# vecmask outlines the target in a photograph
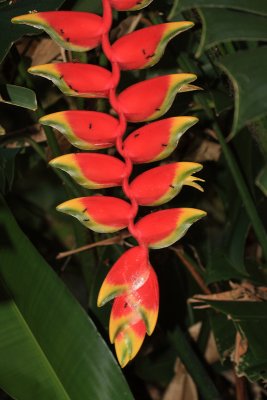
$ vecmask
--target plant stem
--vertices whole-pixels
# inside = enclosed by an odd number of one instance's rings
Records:
[[[211,292],[205,283],[205,282],[202,277],[192,264],[188,261],[186,257],[182,248],[177,248],[173,246],[170,248],[173,250],[180,260],[184,265],[192,276],[193,278],[201,289],[202,289],[203,293],[207,294],[211,294]]]
[[[177,326],[174,332],[168,334],[169,338],[179,357],[185,366],[188,372],[191,376],[195,382],[198,387],[200,393],[204,400],[223,400],[219,393],[211,378],[195,353],[192,348],[189,341],[186,337],[181,328]]]

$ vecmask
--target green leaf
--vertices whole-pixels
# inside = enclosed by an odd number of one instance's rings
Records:
[[[177,5],[177,9],[183,10],[195,7],[204,7],[225,8],[225,7],[229,8],[252,12],[263,15],[267,15],[267,2],[260,0],[252,0],[254,1],[248,0],[180,0]],[[220,13],[217,9],[218,15]]]
[[[88,0],[76,0],[76,1],[73,7],[72,8],[73,11],[84,11],[93,13],[97,13],[102,14],[102,4],[101,0],[90,0],[88,3]]]
[[[258,175],[256,181],[257,186],[259,187],[266,197],[267,195],[267,165],[265,165]]]
[[[225,254],[223,250],[216,249],[210,253],[209,260],[207,266],[205,277],[205,282],[208,284],[221,281],[231,279],[241,279],[247,277],[248,275],[244,270],[243,265],[234,265],[229,258],[229,256]]]
[[[55,10],[61,6],[64,2],[64,0],[51,0],[39,1],[37,5],[36,0],[17,0],[13,3],[9,2],[6,4],[2,5],[0,10],[1,14],[0,46],[0,64],[8,52],[12,44],[21,37],[26,34],[41,33],[35,29],[28,26],[20,25],[16,25],[11,23],[11,19],[16,16],[28,13],[29,12],[35,10],[39,12],[44,11],[50,11]]]
[[[215,9],[198,9],[198,11],[202,21],[202,33],[199,47],[196,53],[196,57],[199,57],[203,52],[205,50],[217,45],[218,43],[229,42],[233,40],[246,40],[248,41],[267,40],[267,34],[266,23],[267,25],[266,17],[258,15],[232,10],[223,9],[218,12],[218,9],[214,8]],[[249,30],[245,28],[249,26]]]
[[[37,102],[35,94],[33,90],[24,87],[8,84],[2,84],[4,85],[0,85],[0,102],[17,106],[33,110],[37,110]]]
[[[216,310],[221,312],[232,319],[236,327],[241,334],[243,338],[247,340],[248,348],[246,353],[242,355],[236,367],[237,373],[240,375],[245,375],[252,380],[267,379],[267,344],[266,340],[267,332],[267,302],[245,301],[214,301],[206,300],[204,301]]]
[[[267,54],[266,47],[260,47],[255,49],[237,52],[221,58],[217,64],[228,76],[232,83],[234,89],[235,99],[235,106],[233,123],[230,136],[231,138],[242,128],[249,122],[256,120],[267,114],[267,83],[266,79],[267,61]]]
[[[234,325],[232,321],[223,314],[212,311],[210,314],[210,321],[212,330],[215,338],[217,349],[219,353],[222,363],[230,355],[234,348],[235,338],[236,334],[236,330]]]
[[[67,289],[39,254],[21,230],[2,199],[0,204],[1,246],[1,263],[0,267],[1,287],[0,318],[0,385],[5,391],[18,400],[82,400],[134,400],[119,367],[94,325],[80,306],[70,294]]]
[[[173,376],[175,362],[177,357],[176,353],[172,350],[174,349],[170,347],[169,349],[159,351],[151,357],[147,357],[139,358],[135,363],[135,371],[138,376],[144,381],[149,382],[156,382],[162,386],[166,386],[171,380]]]
[[[15,168],[15,158],[19,151],[19,149],[12,149],[0,148],[0,193],[6,194],[11,188],[13,184]]]

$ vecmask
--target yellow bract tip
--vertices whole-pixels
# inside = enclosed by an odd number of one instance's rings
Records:
[[[76,166],[75,159],[75,155],[73,154],[66,154],[55,158],[50,161],[49,160],[49,165],[55,167],[59,166],[74,167]]]
[[[73,199],[69,200],[60,204],[56,207],[57,210],[61,212],[65,212],[67,213],[71,210],[76,211],[80,211],[83,206],[80,201],[79,199]]]
[[[12,23],[17,24],[28,24],[33,25],[43,23],[45,22],[43,18],[42,19],[38,13],[27,13],[29,14],[25,14],[14,17],[11,20]]]
[[[56,65],[52,64],[42,64],[44,65],[39,65],[30,67],[28,70],[29,73],[36,75],[53,75],[51,76],[59,75]]]

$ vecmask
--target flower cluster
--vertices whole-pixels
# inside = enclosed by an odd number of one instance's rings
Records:
[[[124,253],[110,270],[99,292],[98,305],[102,306],[108,301],[114,299],[110,320],[110,339],[115,345],[117,356],[121,366],[125,366],[138,352],[146,334],[151,335],[156,325],[159,305],[159,289],[156,275],[149,261],[149,249],[159,249],[170,245],[182,237],[193,223],[205,215],[205,211],[189,208],[175,208],[156,211],[136,221],[139,206],[156,206],[164,204],[178,194],[184,184],[202,190],[197,181],[202,180],[192,175],[202,168],[200,164],[189,162],[176,162],[157,166],[146,171],[130,181],[133,164],[148,163],[165,159],[176,147],[180,138],[198,119],[192,116],[172,117],[149,123],[133,131],[124,139],[128,122],[135,123],[153,121],[164,115],[171,106],[177,93],[195,90],[196,86],[190,84],[197,78],[194,74],[182,73],[161,76],[139,82],[118,93],[117,89],[122,71],[141,69],[152,66],[160,59],[169,40],[193,26],[193,22],[185,21],[166,23],[140,29],[123,36],[111,44],[109,34],[112,24],[112,9],[120,11],[142,9],[153,0],[103,0],[103,16],[82,12],[55,11],[23,15],[13,18],[13,23],[24,23],[44,30],[61,46],[68,50],[87,51],[100,45],[111,66],[111,70],[95,65],[79,63],[55,63],[30,67],[29,72],[52,80],[65,95],[92,98],[107,98],[118,117],[99,112],[74,110],[63,111],[44,116],[40,122],[58,129],[76,147],[83,150],[105,149],[115,146],[122,160],[110,155],[93,152],[82,152],[64,155],[52,160],[50,164],[67,172],[81,185],[90,189],[98,189],[121,186],[128,201],[114,197],[100,195],[71,199],[58,206],[58,210],[76,217],[82,224],[96,232],[108,233],[127,228],[138,244]]]

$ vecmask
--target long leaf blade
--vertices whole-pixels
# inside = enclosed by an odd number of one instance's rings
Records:
[[[0,271],[0,275],[2,282],[0,309],[1,327],[0,332],[1,339],[0,352],[0,386],[12,396],[19,400],[29,400],[37,398],[41,400],[64,399],[78,400],[82,399],[109,400],[114,399],[133,400],[132,396],[120,370],[115,360],[91,321],[39,254],[21,230],[2,199],[0,205],[0,222],[2,233],[1,239],[2,245]]]

